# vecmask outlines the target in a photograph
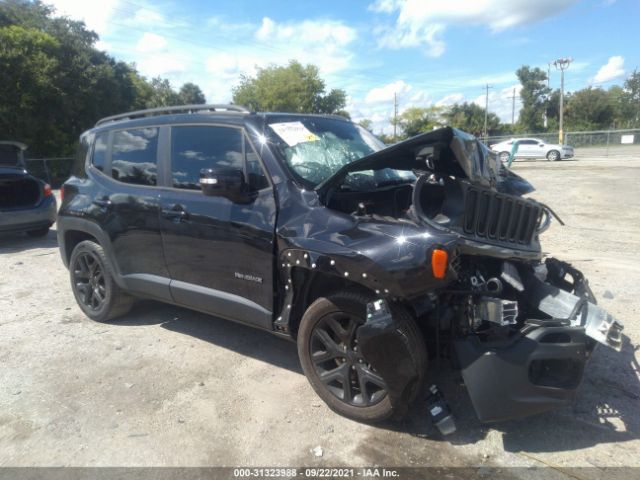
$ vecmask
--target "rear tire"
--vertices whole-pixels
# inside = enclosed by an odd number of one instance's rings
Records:
[[[44,227],[46,228],[42,228],[35,230],[30,230],[26,232],[29,237],[36,238],[40,238],[45,236],[49,233],[50,227]]]
[[[372,300],[365,295],[354,293],[338,293],[325,297],[318,298],[307,310],[301,321],[297,339],[298,353],[303,370],[315,392],[332,410],[354,420],[368,422],[379,422],[387,419],[395,413],[384,383],[379,375],[357,351],[357,345],[354,346],[355,332],[360,325],[365,323],[366,315],[366,304]],[[395,307],[391,310],[402,334],[407,340],[419,372],[418,381],[414,383],[409,399],[411,403],[422,390],[426,376],[427,352],[423,338],[413,318],[403,309]],[[317,351],[318,340],[326,346],[325,334],[330,331],[334,332],[344,326],[345,336],[334,335],[333,340],[340,352],[344,351],[344,358],[334,357],[322,362],[318,360],[323,353]],[[346,367],[344,375],[352,386],[347,390],[339,379],[340,386],[322,380],[321,375],[325,376]],[[353,355],[361,357],[353,366],[349,367]],[[336,318],[340,323],[340,327],[326,327],[335,324]],[[363,377],[365,383],[364,394],[360,386]],[[326,353],[330,353],[330,348],[326,347]]]
[[[510,157],[510,153],[505,151],[499,153],[499,157],[500,161],[504,163],[508,162],[508,161]]]
[[[556,150],[552,150],[548,152],[546,158],[550,161],[557,161],[561,159],[561,157],[560,152],[559,152]]]
[[[134,299],[123,291],[116,283],[103,249],[97,242],[86,240],[79,243],[73,250],[69,264],[69,270],[73,294],[80,308],[90,319],[100,322],[106,322],[126,314],[132,307]]]

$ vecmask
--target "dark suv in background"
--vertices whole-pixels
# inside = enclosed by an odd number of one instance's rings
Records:
[[[622,326],[598,306],[582,274],[566,263],[542,256],[538,237],[555,215],[548,207],[523,195],[532,191],[532,185],[503,167],[497,157],[473,136],[447,127],[387,147],[359,125],[340,117],[251,112],[241,107],[208,105],[133,112],[104,119],[80,137],[81,147],[74,175],[65,184],[58,224],[59,245],[79,306],[92,319],[105,322],[128,312],[135,296],[156,299],[247,324],[297,341],[301,365],[315,391],[335,411],[356,419],[373,421],[404,413],[410,403],[423,389],[429,359],[451,356],[461,370],[476,411],[482,420],[514,418],[570,403],[596,340],[619,349]]]

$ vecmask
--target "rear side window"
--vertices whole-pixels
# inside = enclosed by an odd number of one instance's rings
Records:
[[[171,136],[171,158],[172,184],[174,188],[201,190],[199,182],[201,170],[211,168],[230,168],[243,169],[243,135],[240,129],[224,127],[204,126],[173,126]]]
[[[92,158],[92,163],[94,167],[104,173],[104,171],[106,164],[108,141],[108,133],[104,132],[106,133],[101,133],[96,136]]]
[[[114,133],[112,151],[112,177],[117,180],[126,183],[151,186],[157,185],[157,160],[158,128],[152,127],[118,131]]]

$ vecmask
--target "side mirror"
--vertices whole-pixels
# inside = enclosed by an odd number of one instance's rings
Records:
[[[227,168],[216,168],[212,169],[202,169],[200,172],[200,184],[204,195],[209,196],[217,196],[224,197],[234,202],[242,203],[246,195],[246,189],[244,175],[243,171],[239,169]]]

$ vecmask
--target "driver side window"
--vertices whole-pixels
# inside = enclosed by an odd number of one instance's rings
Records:
[[[243,170],[243,135],[241,130],[236,128],[209,126],[173,126],[171,132],[171,166],[172,186],[175,188],[193,190],[201,190],[200,181],[200,170],[210,168],[231,168]]]

